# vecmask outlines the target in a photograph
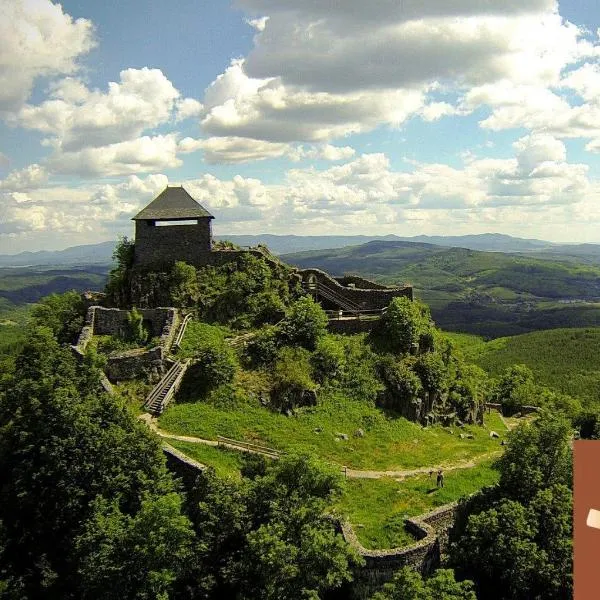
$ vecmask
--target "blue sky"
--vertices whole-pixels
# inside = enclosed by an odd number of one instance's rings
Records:
[[[600,242],[600,69],[599,14],[593,0],[555,2],[551,0],[396,0],[325,2],[310,0],[179,0],[176,4],[154,0],[102,1],[0,0],[0,254],[104,241],[131,232],[131,216],[169,184],[182,184],[214,214],[217,233],[453,235],[492,232],[570,242]]]

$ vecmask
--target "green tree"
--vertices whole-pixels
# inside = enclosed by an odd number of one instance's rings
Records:
[[[404,567],[395,574],[392,581],[384,585],[383,589],[372,596],[372,600],[477,600],[475,595],[473,581],[456,582],[453,570],[443,569],[437,570],[429,579],[423,579],[421,575],[409,567]]]
[[[149,332],[144,325],[144,319],[142,313],[138,311],[134,306],[127,314],[127,323],[125,336],[126,340],[140,346],[145,344],[148,340]]]
[[[127,306],[131,304],[131,270],[134,260],[135,245],[134,241],[124,236],[119,239],[112,256],[115,265],[109,274],[108,281],[105,290],[109,302],[117,306]]]
[[[432,348],[434,338],[433,325],[428,306],[417,301],[412,301],[405,297],[399,297],[392,300],[376,326],[373,330],[371,338],[381,350],[399,354],[428,350]]]
[[[32,331],[22,352],[17,358],[14,374],[0,397],[0,521],[2,525],[0,551],[0,568],[9,586],[8,597],[43,598],[82,598],[84,585],[80,570],[87,560],[75,542],[90,527],[89,520],[94,518],[94,508],[102,499],[115,504],[123,515],[136,519],[145,498],[156,498],[174,491],[172,479],[166,470],[159,446],[147,430],[124,408],[100,389],[97,368],[87,360],[78,364],[69,350],[60,346],[48,328],[37,328]],[[147,545],[131,545],[130,564],[143,564],[156,551]],[[97,577],[109,577],[119,570],[118,566],[107,562],[97,567],[107,571]],[[179,569],[178,560],[165,561],[163,568],[176,577]],[[162,518],[153,525],[154,540],[162,528],[169,529]]]
[[[397,357],[390,355],[384,355],[378,362],[377,368],[379,376],[385,387],[384,391],[380,394],[380,403],[386,407],[399,412],[407,417],[411,415],[411,411],[408,408],[411,404],[419,401],[423,391],[423,386],[419,377],[412,369],[412,364],[407,361],[398,361]]]
[[[479,596],[491,600],[524,600],[532,598],[542,598],[550,600],[566,600],[572,597],[572,515],[570,425],[562,416],[543,414],[532,423],[522,424],[510,434],[508,448],[497,464],[500,474],[499,485],[463,502],[453,533],[450,554],[452,563],[461,576],[475,580]]]
[[[285,317],[280,325],[281,338],[284,343],[291,345],[299,345],[311,351],[315,349],[318,342],[325,334],[328,322],[327,316],[319,304],[314,301],[311,297],[305,296],[294,302],[289,308]]]
[[[85,306],[81,295],[73,290],[62,294],[52,294],[44,298],[34,306],[31,314],[32,326],[38,326],[49,327],[60,343],[75,343],[83,325],[85,313]]]
[[[316,404],[316,385],[311,376],[310,356],[309,352],[302,348],[295,348],[285,347],[280,350],[278,358],[274,365],[273,372],[273,383],[270,396],[273,408],[282,411],[289,411],[299,406],[312,405]]]
[[[341,491],[341,475],[311,456],[284,456],[240,484],[220,481],[208,473],[196,493],[201,500],[193,509],[194,523],[199,537],[198,570],[210,591],[208,595],[215,598],[227,598],[277,600],[293,600],[301,598],[317,598],[351,580],[351,566],[359,560],[354,552],[335,531],[332,521],[325,516],[325,510]]]
[[[170,278],[170,292],[171,302],[173,306],[184,308],[195,306],[200,297],[200,288],[198,283],[197,274],[195,267],[182,261],[177,261],[171,269]]]
[[[346,354],[343,344],[333,336],[327,335],[318,340],[315,350],[311,356],[311,363],[315,379],[321,383],[330,380],[339,379],[341,376],[346,363]]]
[[[511,415],[519,411],[523,405],[536,404],[536,387],[534,383],[533,372],[525,365],[514,365],[506,369],[496,387],[493,394],[493,400],[498,403],[502,404],[503,413],[507,415]]]

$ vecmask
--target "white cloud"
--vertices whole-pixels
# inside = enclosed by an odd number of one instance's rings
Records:
[[[141,173],[182,166],[182,162],[177,156],[178,146],[176,133],[167,135],[145,136],[136,139],[100,147],[87,148],[74,152],[63,152],[50,157],[47,162],[47,168],[55,173],[72,174],[87,177],[110,176]]]
[[[50,135],[49,143],[58,150],[71,153],[85,148],[102,146],[136,138],[146,131],[170,120],[179,93],[159,69],[126,69],[120,73],[120,83],[110,82],[107,93],[87,89],[80,80],[66,79],[56,83],[52,89],[52,98],[36,106],[25,106],[19,116],[20,126],[37,130]],[[181,105],[186,110],[197,102],[193,102]]]
[[[48,174],[44,168],[37,164],[32,164],[25,168],[10,172],[6,178],[0,181],[0,190],[5,191],[18,192],[21,190],[28,190],[38,188],[47,182],[48,178]]]
[[[85,19],[74,19],[64,12],[60,4],[55,4],[47,0],[0,0],[0,114],[17,111],[27,99],[37,78],[72,73],[78,69],[77,59],[86,53],[95,45],[92,22]]]
[[[401,0],[372,3],[350,0],[342,4],[301,0],[241,0],[240,4],[259,24],[252,49],[246,58],[237,60],[207,88],[202,124],[206,133],[213,137],[243,137],[275,143],[306,141],[325,142],[354,133],[369,131],[382,124],[398,126],[417,114],[428,122],[450,115],[466,115],[485,103],[493,108],[493,113],[481,126],[498,129],[530,121],[533,129],[548,121],[535,110],[535,99],[543,101],[542,112],[570,109],[569,104],[550,89],[559,86],[565,70],[583,60],[595,60],[600,50],[588,38],[585,31],[562,19],[555,0],[462,0],[458,2]],[[440,87],[466,97],[456,105],[432,99],[429,94]],[[579,85],[584,86],[582,72]]]

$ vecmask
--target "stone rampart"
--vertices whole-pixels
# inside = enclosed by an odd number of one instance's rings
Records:
[[[390,287],[385,285],[376,283],[356,275],[346,275],[342,277],[333,277],[341,286],[350,287],[354,286],[356,288],[362,289],[381,290],[390,289]]]
[[[340,524],[339,527],[345,540],[356,549],[364,561],[364,566],[357,571],[352,588],[352,597],[356,600],[370,597],[372,593],[392,578],[395,572],[402,567],[408,566],[424,574],[429,574],[440,565],[441,554],[445,551],[448,540],[448,534],[454,520],[457,504],[453,503],[441,507],[427,514],[405,520],[405,527],[418,540],[413,544],[404,548],[380,550],[367,550],[362,546],[350,524],[346,522]]]
[[[206,469],[207,466],[192,459],[168,444],[163,443],[163,452],[166,458],[167,468],[174,474],[181,479],[184,486],[187,491],[191,491],[195,485],[198,479]]]
[[[347,335],[369,332],[375,325],[378,321],[378,319],[370,318],[363,318],[359,319],[353,318],[347,318],[337,319],[333,318],[328,323],[328,332],[333,333]]]
[[[413,290],[410,286],[399,288],[388,287],[384,288],[378,287],[369,289],[362,287],[348,287],[341,284],[334,278],[327,273],[319,269],[313,268],[300,270],[299,272],[305,285],[309,290],[312,281],[317,284],[315,291],[318,296],[318,284],[332,289],[346,300],[362,310],[380,310],[387,307],[393,298],[400,297],[406,297],[413,301]]]

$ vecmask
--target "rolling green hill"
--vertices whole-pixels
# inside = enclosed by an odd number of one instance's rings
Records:
[[[541,329],[594,326],[600,325],[600,266],[533,258],[495,252],[484,252],[459,248],[445,248],[431,244],[375,241],[363,245],[324,251],[313,251],[286,255],[282,257],[286,262],[304,268],[310,266],[321,268],[335,275],[359,274],[387,284],[411,284],[415,289],[415,294],[431,306],[433,316],[439,326],[448,330],[474,333],[490,338],[518,334]]]
[[[476,336],[464,334],[448,334],[454,344],[463,354],[466,360],[476,363],[494,376],[500,375],[508,366],[515,364],[524,364],[531,368],[538,382],[549,387],[580,398],[590,404],[600,405],[600,328],[576,328],[539,331],[517,336],[500,338],[487,342]]]

